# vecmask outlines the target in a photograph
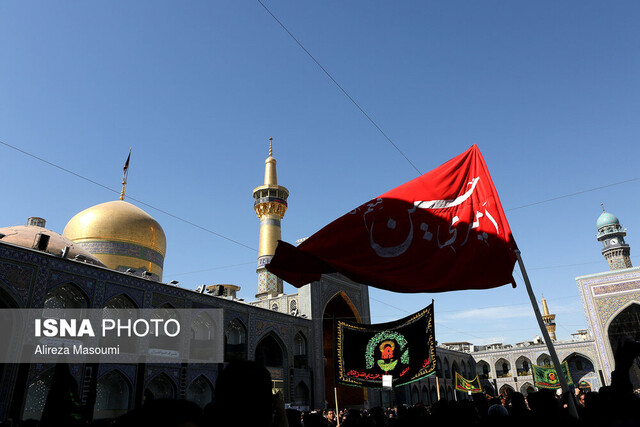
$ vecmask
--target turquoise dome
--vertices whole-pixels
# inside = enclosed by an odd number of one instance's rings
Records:
[[[603,212],[599,217],[597,220],[597,228],[599,229],[606,226],[613,225],[620,225],[618,218],[614,215],[610,213],[606,212]]]

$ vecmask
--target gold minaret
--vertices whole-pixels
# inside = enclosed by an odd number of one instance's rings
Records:
[[[549,311],[546,300],[543,295],[542,299],[543,311],[543,321],[552,341],[556,341],[556,336],[555,332],[556,328],[555,318],[556,314],[550,314]]]
[[[272,138],[269,138],[269,155],[265,161],[265,172],[264,185],[255,188],[253,192],[255,213],[260,220],[260,232],[258,266],[256,271],[258,275],[258,293],[255,298],[262,299],[283,294],[283,281],[279,278],[266,270],[265,265],[269,263],[273,256],[278,242],[281,238],[281,221],[287,209],[287,200],[289,192],[286,188],[277,184],[276,161],[273,155]]]

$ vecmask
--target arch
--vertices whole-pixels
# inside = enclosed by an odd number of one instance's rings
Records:
[[[259,340],[255,350],[255,361],[266,367],[285,367],[286,353],[286,347],[280,337],[274,331],[269,331]]]
[[[268,331],[258,342],[255,349],[255,361],[264,366],[271,372],[272,388],[281,392],[285,397],[286,384],[287,376],[284,372],[288,372],[288,357],[286,347],[280,337],[273,331]]]
[[[636,341],[640,341],[640,304],[634,301],[627,304],[617,311],[611,318],[606,327],[606,331],[612,354],[615,355],[617,348],[623,340],[629,338]]]
[[[176,396],[176,386],[169,376],[164,373],[160,373],[151,379],[148,383],[144,391],[144,400],[147,401],[156,399],[174,399]]]
[[[500,395],[504,395],[503,394],[508,396],[514,392],[515,391],[512,386],[508,384],[505,384],[501,386],[499,392]]]
[[[94,419],[115,418],[128,412],[131,403],[132,389],[131,385],[125,376],[117,369],[113,369],[98,379],[96,387],[96,398],[94,406]]]
[[[568,362],[570,358],[577,356],[581,357],[585,359],[593,365],[595,366],[593,359],[589,356],[583,353],[576,351],[571,353],[567,356],[562,359],[562,363],[567,362]]]
[[[463,377],[468,378],[467,376],[466,365],[466,364],[463,360],[460,364],[460,368],[461,367],[460,373]]]
[[[310,406],[310,402],[309,395],[310,397],[309,388],[304,381],[299,381],[295,388],[294,393],[294,400],[293,404],[300,407],[304,408],[308,408]]]
[[[454,398],[453,394],[453,390],[451,386],[448,386],[447,389],[447,394],[446,396],[449,401],[453,400]]]
[[[496,361],[495,365],[496,375],[497,378],[510,377],[511,375],[511,366],[510,362],[506,359],[505,358],[501,358]]]
[[[421,391],[421,400],[424,404],[428,404],[429,402],[429,392],[426,385],[423,385]]]
[[[202,311],[193,318],[190,326],[191,330],[190,341],[190,359],[209,360],[213,360],[216,354],[216,349],[214,344],[216,325],[216,323],[207,312]]]
[[[111,309],[134,309],[139,307],[132,298],[125,293],[121,293],[111,298],[104,303],[104,308]]]
[[[476,367],[476,372],[477,372],[480,379],[489,379],[491,375],[490,374],[490,370],[491,372],[490,366],[488,362],[484,360],[481,360],[477,362]]]
[[[90,306],[89,298],[83,290],[78,286],[71,282],[69,282],[57,286],[48,291],[44,298],[43,308],[55,310],[60,309],[79,309],[86,308]]]
[[[411,389],[411,404],[414,405],[420,402],[420,395],[418,387],[415,384]]]
[[[323,313],[326,313],[331,304],[340,298],[345,302],[350,309],[354,317],[356,322],[361,323],[361,318],[359,312],[354,304],[348,296],[344,291],[340,291],[336,293],[330,298],[329,298],[324,308]]]
[[[239,318],[233,318],[227,325],[225,329],[225,335],[224,339],[225,343],[225,354],[224,358],[225,362],[229,362],[237,360],[247,360],[247,329]]]
[[[334,318],[355,322],[361,322],[360,314],[353,303],[344,291],[339,291],[332,296],[325,305],[322,316],[323,345],[324,369],[324,400],[328,402],[335,402],[334,389],[334,344],[335,340],[334,333]],[[339,407],[354,406],[362,406],[365,402],[365,391],[360,388],[351,387],[337,384],[338,404]]]
[[[534,387],[531,383],[527,382],[525,382],[520,388],[520,393],[524,395],[526,397],[529,393],[534,392],[535,392],[535,388]]]
[[[121,293],[111,298],[104,303],[103,312],[103,318],[108,319],[131,318],[136,318],[134,310],[138,308],[134,301],[128,295]],[[104,332],[100,339],[102,346],[109,347],[120,346],[120,353],[128,353],[132,354],[137,353],[138,343],[139,340],[129,339],[122,339],[116,329],[112,329]]]
[[[475,365],[473,364],[471,359],[467,362],[468,368],[469,377],[475,377],[475,373],[474,368]]]
[[[443,385],[439,387],[440,395],[440,399],[446,399],[446,393]]]
[[[516,371],[518,376],[524,376],[531,375],[532,371],[532,365],[531,361],[528,357],[524,356],[520,356],[516,361]]]
[[[552,367],[551,364],[551,359],[549,355],[545,353],[542,353],[536,360],[536,365],[544,367]]]
[[[289,304],[289,313],[292,314],[297,310],[297,303],[295,299],[292,299]]]
[[[449,379],[451,378],[451,374],[449,362],[446,356],[444,359],[444,372],[445,378]]]
[[[437,390],[435,386],[436,385],[432,385],[430,391],[430,403],[433,404],[438,401],[437,394]]]
[[[451,375],[455,380],[455,374],[460,372],[458,365],[456,361],[455,360],[452,364],[451,371]]]
[[[275,311],[279,311],[279,307],[277,303],[273,303],[271,306],[271,310]]]
[[[150,349],[171,350],[169,351],[179,352],[180,348],[180,343],[179,336],[174,338],[164,334],[164,328],[160,328],[158,336],[153,336],[149,341],[149,345]],[[157,319],[175,319],[179,321],[180,317],[174,306],[169,303],[164,303],[152,310],[151,317]]]
[[[441,360],[439,356],[436,356],[436,373],[437,377],[442,378],[443,378],[443,373],[442,364]]]
[[[0,308],[19,308],[23,306],[20,302],[21,300],[19,296],[15,293],[11,285],[7,284],[4,280],[0,279]]]
[[[37,420],[41,419],[42,414],[51,385],[54,372],[53,368],[45,371],[38,375],[28,386],[25,401],[22,418],[25,420],[31,418]]]
[[[305,368],[308,366],[307,349],[307,340],[305,336],[302,332],[298,332],[294,338],[294,346],[293,350],[294,360],[294,368]]]
[[[210,381],[203,375],[200,375],[194,379],[188,387],[186,391],[186,400],[196,403],[199,407],[204,408],[208,403],[212,402],[214,393],[214,388]]]
[[[577,387],[580,382],[587,378],[593,378],[596,374],[594,365],[590,359],[581,353],[574,352],[563,360],[566,361],[569,368],[569,372],[574,384]]]

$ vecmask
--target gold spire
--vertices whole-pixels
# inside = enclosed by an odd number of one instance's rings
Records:
[[[130,151],[127,159],[123,168],[122,185],[122,189],[120,197],[120,201],[124,201],[125,196],[125,192],[127,181],[129,164],[131,153],[132,148],[130,146]]]
[[[544,297],[545,296],[542,296],[543,314],[545,315],[549,315],[549,312],[546,300]]]
[[[272,142],[273,138],[269,137],[269,157],[265,161],[265,174],[264,185],[277,185],[276,159],[273,156]]]

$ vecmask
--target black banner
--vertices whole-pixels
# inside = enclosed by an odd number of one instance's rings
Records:
[[[434,373],[436,360],[433,303],[421,311],[394,322],[371,325],[338,321],[336,325],[337,349],[337,375],[339,383],[347,385],[374,388],[382,388],[382,375],[392,375],[392,386],[396,387],[416,381]]]

